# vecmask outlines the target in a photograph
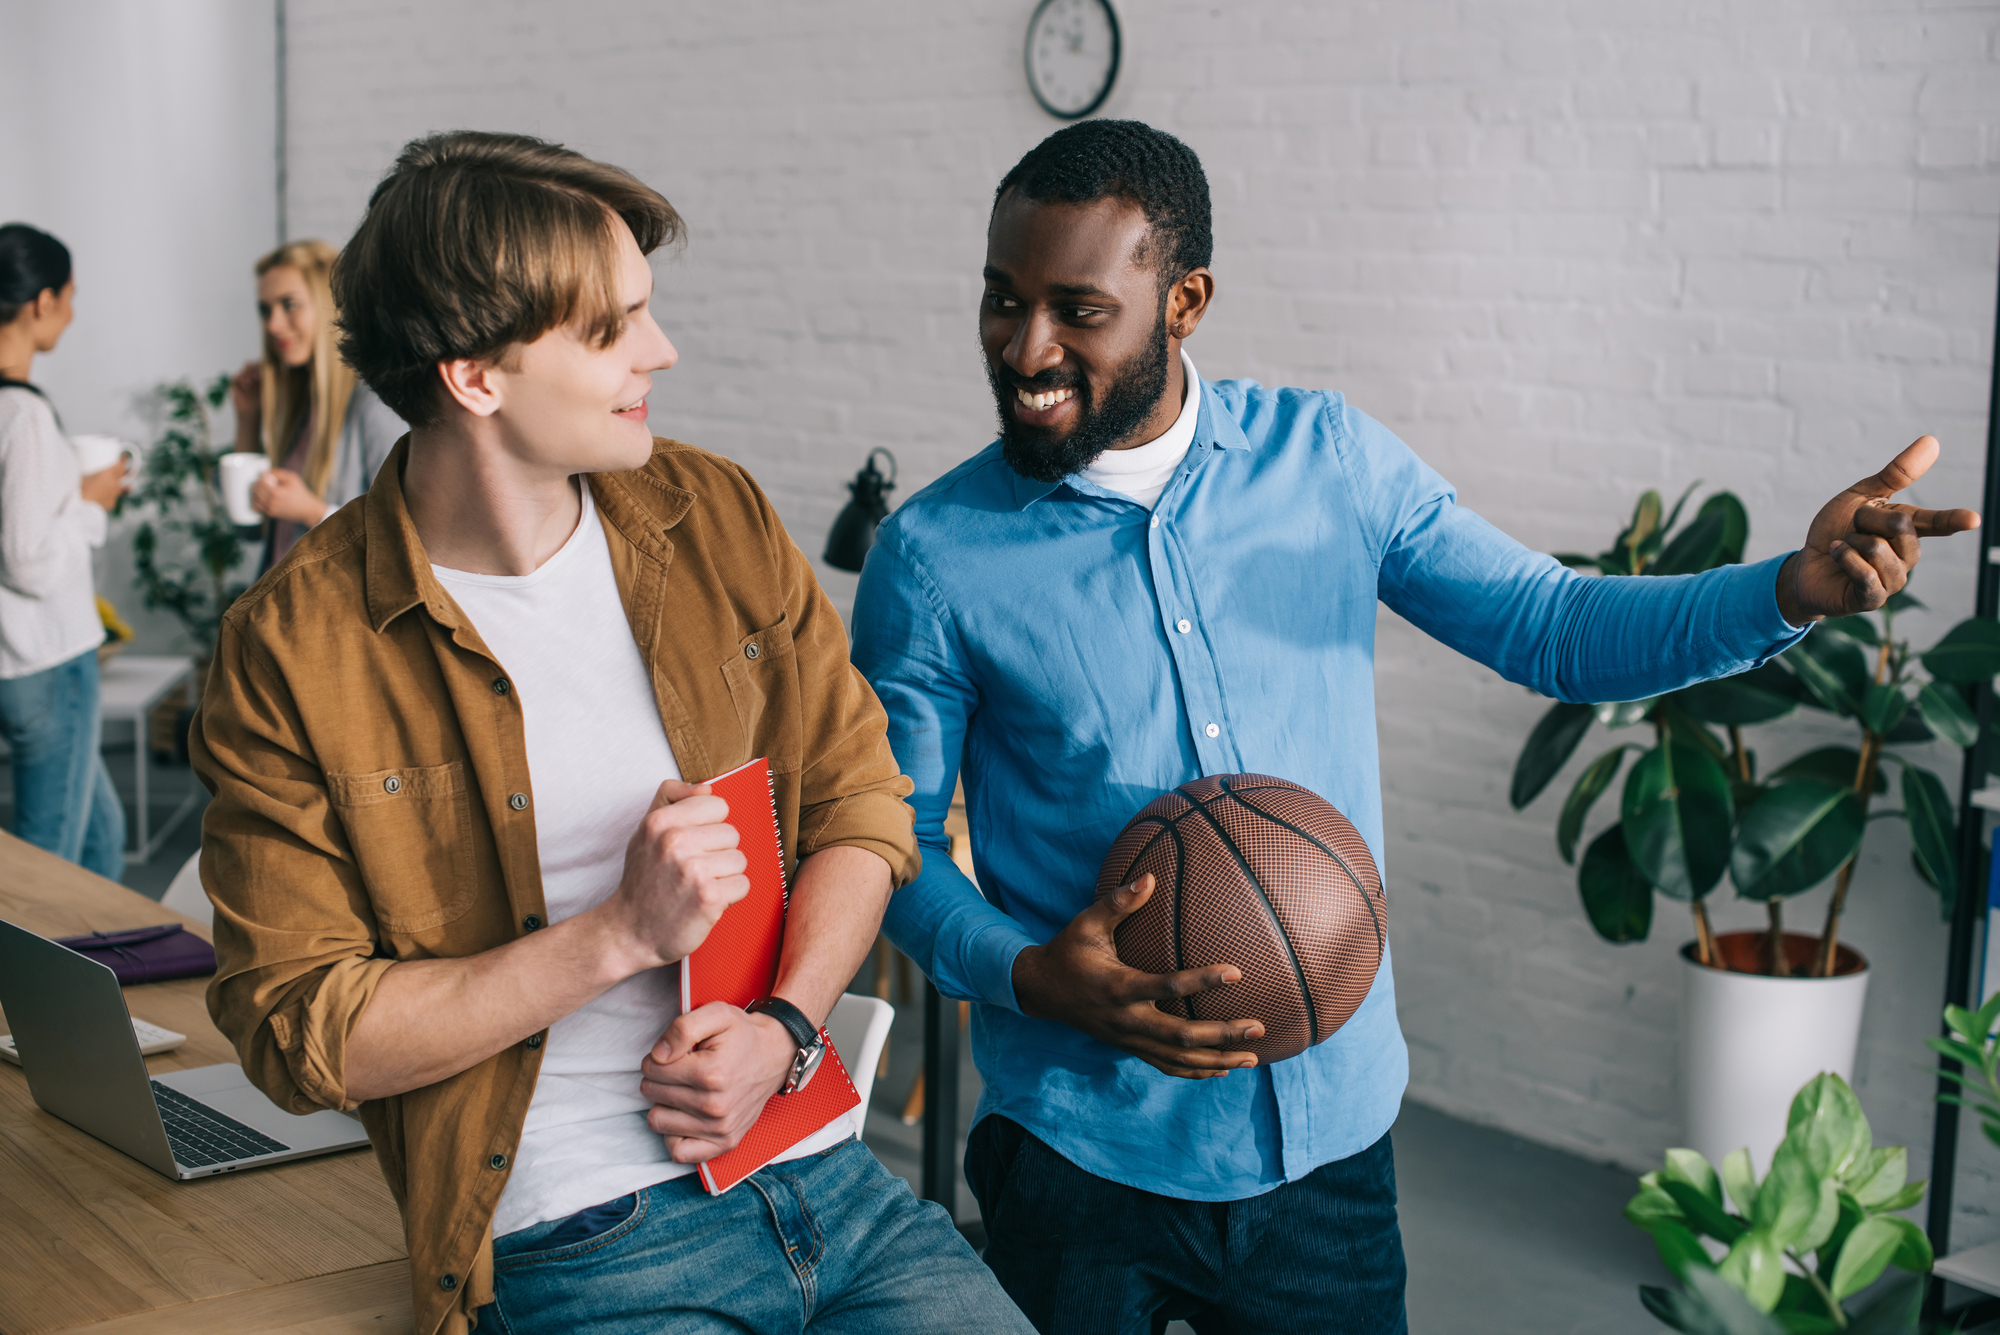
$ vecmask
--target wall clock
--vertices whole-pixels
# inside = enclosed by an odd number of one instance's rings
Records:
[[[1109,0],[1040,0],[1028,26],[1025,48],[1027,82],[1040,105],[1051,114],[1065,120],[1081,119],[1097,109],[1109,94],[1119,69],[1121,45],[1119,25]]]

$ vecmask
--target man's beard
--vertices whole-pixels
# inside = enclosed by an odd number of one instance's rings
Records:
[[[1017,474],[1040,482],[1055,483],[1079,471],[1126,438],[1150,416],[1165,393],[1168,381],[1168,343],[1163,310],[1160,322],[1147,346],[1117,370],[1102,405],[1094,403],[1088,381],[1058,367],[1030,379],[1004,379],[989,361],[988,371],[999,412],[1004,460]],[[1018,386],[1032,394],[1073,387],[1078,408],[1078,425],[1065,437],[1056,439],[1044,430],[1020,424],[1008,410]]]

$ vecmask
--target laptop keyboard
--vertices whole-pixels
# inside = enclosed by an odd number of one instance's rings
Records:
[[[291,1148],[154,1080],[151,1085],[175,1159],[184,1167],[195,1168],[284,1151]]]

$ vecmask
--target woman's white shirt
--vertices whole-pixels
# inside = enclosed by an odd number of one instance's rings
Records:
[[[104,544],[108,530],[107,511],[81,496],[79,459],[47,402],[30,389],[0,388],[0,679],[18,678],[51,668],[98,647],[105,635],[96,607],[91,550]]]

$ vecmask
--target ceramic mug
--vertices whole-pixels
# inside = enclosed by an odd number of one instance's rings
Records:
[[[132,451],[130,445],[116,438],[98,435],[80,435],[69,437],[77,456],[81,473],[87,476],[111,467]]]
[[[259,453],[238,451],[225,454],[220,458],[220,479],[225,508],[232,522],[241,527],[261,526],[265,518],[252,507],[251,492],[255,482],[271,467],[269,457]]]

